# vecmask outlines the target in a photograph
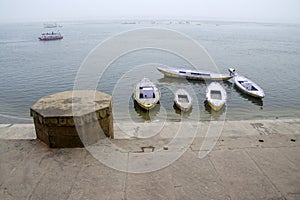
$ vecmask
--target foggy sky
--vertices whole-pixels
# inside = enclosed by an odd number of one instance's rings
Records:
[[[169,19],[220,20],[252,21],[261,22],[293,22],[300,23],[300,1],[296,0],[111,0],[107,1],[99,0],[0,0],[0,22],[20,22],[43,21],[89,20],[114,19]]]

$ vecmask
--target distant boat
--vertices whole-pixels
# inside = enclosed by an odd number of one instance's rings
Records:
[[[136,24],[136,22],[124,22],[121,24]]]
[[[138,105],[146,110],[149,110],[155,107],[158,102],[159,102],[160,98],[161,95],[159,90],[153,82],[146,78],[144,78],[139,82],[137,83],[134,89],[133,96],[134,100],[138,103]]]
[[[58,27],[57,23],[44,23],[44,28],[54,28]]]
[[[46,33],[42,33],[40,37],[39,36],[39,40],[47,41],[50,40],[58,40],[63,39],[63,35],[62,37],[61,33],[57,32],[48,32]]]
[[[255,83],[249,79],[241,75],[236,74],[234,78],[234,82],[238,89],[242,92],[249,95],[260,99],[265,97],[264,90]]]
[[[182,111],[189,111],[192,107],[192,99],[191,97],[186,90],[182,89],[178,89],[175,93],[174,102],[177,107]]]
[[[53,28],[62,27],[62,25],[55,23],[44,23],[44,28]]]
[[[204,80],[223,81],[228,80],[232,78],[234,76],[231,74],[222,74],[205,71],[199,71],[183,69],[175,68],[162,68],[158,67],[157,69],[166,76],[171,77],[180,78],[184,78],[194,80]]]
[[[217,111],[221,110],[221,108],[225,105],[227,97],[227,94],[224,88],[221,84],[216,82],[212,82],[207,86],[206,93],[206,100],[208,104],[213,110]]]

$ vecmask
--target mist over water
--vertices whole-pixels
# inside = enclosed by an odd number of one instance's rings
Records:
[[[231,81],[223,83],[228,95],[228,100],[226,108],[226,120],[290,118],[298,118],[300,114],[300,93],[298,80],[300,72],[300,27],[295,25],[240,23],[198,23],[187,24],[162,24],[140,23],[133,24],[111,23],[76,23],[64,24],[60,31],[64,37],[64,40],[43,42],[37,39],[40,34],[45,31],[42,24],[31,24],[21,25],[11,24],[1,25],[0,32],[0,123],[31,123],[29,112],[30,106],[42,97],[67,90],[72,90],[75,77],[81,64],[90,51],[107,38],[126,30],[145,27],[166,28],[184,33],[202,45],[208,52],[217,65],[220,73],[227,73],[228,67],[234,67],[238,73],[245,75],[263,88],[267,96],[261,102],[240,93],[235,89]],[[120,108],[114,116],[116,120],[128,120],[128,108],[130,118],[137,122],[150,121],[161,121],[162,113],[166,112],[169,121],[177,121],[181,118],[179,113],[173,107],[173,94],[170,90],[182,87],[192,87],[196,94],[194,98],[198,103],[200,114],[200,120],[218,119],[218,114],[212,113],[204,104],[206,83],[192,81],[188,82],[177,79],[165,78],[156,68],[158,63],[173,67],[179,67],[192,68],[184,59],[166,52],[149,49],[128,54],[119,58],[108,67],[105,73],[101,78],[97,89],[113,95],[115,107]],[[125,91],[133,91],[134,84],[145,75],[157,84],[161,91],[162,95],[159,107],[147,114],[141,111],[135,106],[130,93]],[[186,114],[184,117],[188,118],[193,115]],[[116,93],[113,91],[124,91]]]

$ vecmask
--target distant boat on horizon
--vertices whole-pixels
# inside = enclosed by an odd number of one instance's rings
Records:
[[[56,23],[44,23],[44,28],[53,28],[62,27],[62,25],[60,25],[55,22]]]
[[[54,31],[50,32],[42,33],[40,37],[39,36],[39,40],[44,41],[54,40],[58,40],[63,39],[63,37],[60,32],[52,32]]]

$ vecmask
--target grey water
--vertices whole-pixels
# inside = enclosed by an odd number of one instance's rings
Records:
[[[165,77],[155,69],[161,63],[173,67],[190,67],[186,61],[169,53],[157,50],[147,49],[128,54],[120,57],[111,64],[100,79],[97,89],[113,95],[114,116],[115,120],[132,120],[140,122],[147,121],[179,121],[183,118],[198,120],[204,120],[217,119],[222,116],[229,120],[300,118],[300,91],[299,87],[300,63],[300,25],[290,24],[233,23],[207,22],[184,24],[175,23],[165,24],[155,24],[146,22],[136,23],[107,22],[103,23],[64,23],[60,31],[65,38],[57,41],[39,41],[37,36],[46,31],[42,23],[22,24],[0,24],[0,123],[32,123],[29,113],[30,107],[41,97],[64,91],[73,89],[77,73],[83,61],[98,44],[124,31],[147,27],[165,28],[183,33],[203,46],[216,64],[220,73],[227,73],[228,67],[234,67],[238,73],[245,75],[264,89],[266,97],[261,101],[242,94],[234,86],[232,80],[223,83],[228,95],[228,100],[225,109],[218,113],[212,111],[204,104],[206,83],[202,82],[179,80]],[[131,95],[135,83],[146,75],[160,87],[162,96],[159,106],[148,113],[141,110],[135,105]],[[191,88],[194,95],[194,109],[189,113],[181,113],[173,107],[173,91],[180,87]],[[193,118],[193,112],[199,112],[199,118]]]

